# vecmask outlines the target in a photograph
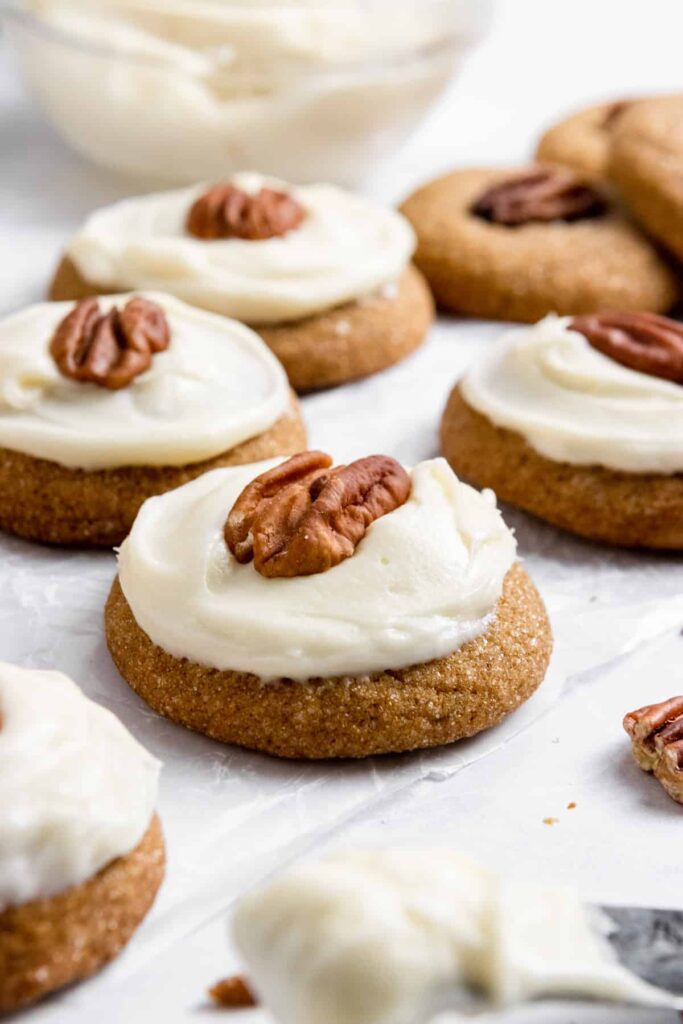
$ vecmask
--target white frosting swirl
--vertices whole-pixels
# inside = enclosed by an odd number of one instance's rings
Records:
[[[0,909],[55,895],[90,878],[115,858],[128,854],[138,845],[148,828],[154,812],[160,764],[141,747],[112,713],[86,698],[75,683],[61,673],[20,668],[0,662]]]
[[[683,471],[683,386],[624,367],[592,347],[583,335],[568,329],[570,318],[548,317],[533,327],[511,331],[468,370],[460,385],[466,402],[497,426],[520,433],[535,451],[552,460],[579,465],[596,465],[624,472],[673,474]]]
[[[307,213],[301,225],[283,236],[265,240],[228,239],[204,242],[185,232],[186,217],[195,199],[206,190],[207,185],[127,199],[93,213],[68,245],[67,253],[84,278],[104,289],[157,289],[171,293],[194,305],[251,323],[272,323],[298,320],[362,297],[395,280],[409,263],[416,244],[412,228],[400,214],[331,185],[313,185],[299,188],[255,174],[240,174],[231,179],[237,186],[253,194],[264,185],[293,194]]]
[[[280,460],[214,471],[174,491],[145,502],[119,555],[120,584],[139,625],[156,644],[172,655],[215,668],[249,672],[266,679],[350,676],[398,668],[444,656],[486,630],[515,555],[515,542],[497,510],[491,492],[482,494],[459,482],[443,459],[419,464],[412,472],[412,493],[404,505],[373,523],[352,557],[324,573],[307,577],[266,579],[250,564],[240,565],[228,551],[222,534],[227,515],[246,484]]]
[[[63,377],[49,353],[50,339],[61,320],[73,307],[73,303],[47,303],[33,306],[0,322],[0,446],[71,467],[91,470],[137,465],[182,465],[211,458],[270,428],[289,408],[289,388],[284,370],[259,337],[244,325],[196,309],[164,294],[144,293],[165,310],[171,331],[170,348],[154,356],[151,368],[122,390],[114,391]],[[103,312],[115,304],[121,307],[131,296],[123,295],[99,299]]]
[[[618,963],[604,938],[605,921],[582,904],[576,891],[522,883],[499,876],[448,849],[343,851],[321,862],[297,866],[241,900],[233,924],[234,937],[256,992],[281,1024],[411,1024],[432,1018],[436,1005],[460,1007],[470,987],[477,988],[492,1010],[544,997],[592,998],[650,1006],[677,1006],[680,1000],[646,984]]]

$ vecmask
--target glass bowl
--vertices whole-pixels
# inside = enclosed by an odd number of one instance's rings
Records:
[[[10,0],[2,10],[26,80],[59,132],[78,151],[107,168],[148,179],[178,183],[220,178],[247,167],[298,182],[320,180],[357,184],[409,136],[487,26],[494,0],[301,0],[278,4],[261,0],[97,0]]]

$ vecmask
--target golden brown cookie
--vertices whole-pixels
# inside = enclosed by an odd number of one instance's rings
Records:
[[[519,170],[470,169],[453,172],[419,189],[400,207],[419,235],[416,263],[427,279],[439,304],[452,311],[493,319],[534,322],[551,312],[567,315],[607,308],[665,311],[674,304],[679,289],[676,277],[651,244],[635,228],[611,198],[594,185],[574,177],[566,168],[536,166]]]
[[[433,300],[422,275],[413,267],[408,267],[397,282],[365,298],[297,322],[279,325],[251,325],[261,336],[283,365],[295,390],[302,391],[332,386],[367,376],[386,368],[409,355],[423,343],[434,316]],[[51,300],[79,299],[107,291],[83,279],[72,262],[66,257],[61,261],[49,290]]]
[[[171,490],[208,471],[224,466],[245,464],[299,451],[306,447],[306,433],[296,398],[293,394],[291,411],[276,422],[269,430],[211,459],[182,466],[130,466],[95,471],[75,469],[5,448],[0,448],[0,528],[27,539],[56,544],[111,547],[121,543],[129,531],[139,508],[147,498]]]
[[[545,676],[552,647],[551,630],[541,598],[523,568],[516,564],[507,574],[495,618],[485,633],[446,657],[412,667],[353,678],[262,681],[250,674],[214,670],[174,657],[152,643],[136,621],[116,579],[107,602],[105,619],[108,645],[118,669],[132,688],[154,709],[174,721],[218,740],[288,758],[353,758],[436,746],[467,737],[493,726],[532,695]]]
[[[538,161],[568,165],[579,173],[596,178],[604,177],[607,172],[609,152],[612,135],[623,113],[638,101],[624,99],[598,104],[582,109],[556,123],[542,135],[536,151]]]
[[[156,816],[138,846],[129,854],[113,861],[91,879],[50,898],[30,902],[0,911],[0,1013],[10,1012],[32,1003],[62,987],[86,978],[100,969],[121,951],[150,909],[163,879],[165,860],[163,838],[159,821]]]
[[[678,257],[683,259],[683,96],[672,95],[641,102],[620,117],[613,134],[609,163],[609,173],[635,217],[652,236],[660,241]]]
[[[580,466],[551,460],[537,453],[519,434],[496,426],[470,406],[457,386],[449,398],[441,426],[441,449],[456,473],[480,487],[491,487],[499,497],[555,525],[584,537],[618,546],[683,550],[683,475],[662,475],[619,472],[597,466]]]

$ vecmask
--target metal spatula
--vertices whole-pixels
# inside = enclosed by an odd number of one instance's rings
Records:
[[[683,997],[683,910],[678,911],[622,907],[599,907],[602,912],[615,927],[608,940],[622,965],[645,981],[664,990]],[[683,998],[679,1001],[683,1009]]]

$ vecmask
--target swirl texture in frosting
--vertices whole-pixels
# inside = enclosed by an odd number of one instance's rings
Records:
[[[127,199],[93,213],[67,246],[68,255],[84,278],[105,290],[149,289],[168,292],[194,305],[253,324],[295,321],[363,297],[396,280],[409,262],[416,246],[413,230],[399,212],[383,208],[362,197],[330,185],[293,186],[252,172],[233,176],[231,183],[253,195],[263,187],[292,194],[306,212],[301,225],[283,236],[257,241],[237,238],[202,241],[186,231],[187,215],[196,199],[206,191],[207,185]]]
[[[262,679],[336,677],[400,668],[448,655],[487,628],[502,591],[504,577],[514,561],[516,546],[489,492],[482,494],[461,483],[442,458],[420,464],[411,471],[412,493],[405,504],[371,524],[352,557],[325,572],[308,577],[266,579],[250,564],[240,565],[229,552],[222,534],[227,515],[246,484],[279,460],[214,471],[166,495],[146,501],[119,555],[120,583],[136,620],[152,641],[172,655],[214,668],[252,673]]]
[[[33,306],[0,322],[0,446],[71,467],[91,470],[137,465],[182,465],[211,458],[269,429],[289,409],[290,393],[284,370],[259,337],[242,324],[198,310],[164,294],[144,293],[165,310],[171,331],[170,347],[154,356],[151,368],[120,391],[112,391],[63,377],[49,353],[50,339],[61,320],[74,306],[70,303],[46,303]],[[102,310],[124,305],[130,294],[99,299]]]
[[[578,465],[597,465],[613,470],[637,473],[673,474],[683,472],[683,386],[627,368],[594,349],[582,334],[569,329],[570,318],[549,317],[532,327],[512,330],[470,367],[459,386],[467,403],[497,426],[519,433],[539,454],[553,460]]]
[[[128,854],[137,846],[152,821],[157,793],[160,764],[139,744],[111,712],[87,699],[73,681],[58,672],[33,670],[0,663],[0,909],[55,895],[90,878],[115,858]]]

